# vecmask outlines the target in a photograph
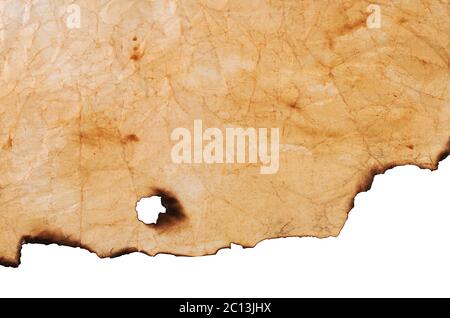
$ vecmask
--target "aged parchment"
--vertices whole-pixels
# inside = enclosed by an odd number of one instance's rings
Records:
[[[15,266],[19,265],[21,244],[25,242],[55,243],[86,248],[102,257],[111,257],[134,251],[196,256],[214,253],[232,242],[250,247],[267,238],[294,236],[336,237],[344,224],[356,194],[369,188],[374,175],[394,166],[410,164],[433,170],[449,152],[450,118],[450,11],[448,0],[379,0],[374,8],[369,1],[357,0],[274,0],[177,0],[77,0],[0,0],[0,264]],[[178,127],[192,128],[195,120],[201,120],[205,127],[280,128],[279,170],[271,174],[260,174],[260,164],[194,164],[173,163],[171,133]],[[145,225],[136,218],[135,205],[141,197],[161,195],[168,212],[154,225]]]

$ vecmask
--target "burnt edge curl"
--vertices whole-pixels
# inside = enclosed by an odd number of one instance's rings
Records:
[[[17,252],[15,260],[9,260],[0,256],[0,266],[10,267],[15,268],[19,267],[21,263],[21,252],[23,244],[37,244],[50,245],[55,244],[61,246],[65,246],[75,248],[80,248],[85,250],[98,256],[102,259],[105,258],[115,258],[136,252],[141,252],[136,248],[132,247],[119,250],[115,252],[111,252],[108,256],[102,256],[98,254],[92,249],[86,245],[82,244],[75,239],[73,239],[68,236],[61,233],[49,231],[43,231],[38,234],[33,236],[29,235],[22,237],[22,238],[17,247]]]
[[[421,169],[427,169],[431,171],[437,170],[440,162],[446,159],[450,154],[450,138],[449,136],[447,143],[444,147],[444,150],[437,155],[436,160],[433,164],[429,165],[425,165],[415,164],[413,162],[399,163],[394,163],[388,164],[383,167],[375,167],[370,170],[365,180],[361,183],[353,197],[347,211],[347,216],[346,220],[348,219],[348,215],[355,205],[356,196],[360,193],[367,192],[371,189],[374,181],[375,176],[385,174],[389,170],[398,167],[402,166],[411,165],[415,166]]]
[[[81,248],[86,250],[89,252],[94,253],[94,251],[87,246],[82,244],[78,241],[56,231],[51,231],[45,230],[36,235],[29,235],[23,236],[18,245],[15,260],[8,260],[0,257],[0,265],[7,267],[11,267],[16,268],[21,264],[21,252],[23,244],[40,244],[47,245],[56,244],[62,246],[66,246],[76,248]]]

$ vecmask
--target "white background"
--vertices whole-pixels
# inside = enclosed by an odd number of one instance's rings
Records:
[[[153,258],[137,253],[113,259],[102,260],[84,250],[58,246],[24,245],[22,252],[22,265],[17,269],[0,267],[0,296],[76,296],[189,297],[267,297],[368,296],[450,296],[450,214],[449,201],[450,157],[441,163],[438,171],[432,172],[411,166],[399,167],[390,170],[384,175],[377,176],[371,191],[357,195],[356,204],[340,236],[327,239],[297,238],[266,240],[253,249],[242,249],[238,247],[222,250],[215,256],[191,258],[162,255]]]

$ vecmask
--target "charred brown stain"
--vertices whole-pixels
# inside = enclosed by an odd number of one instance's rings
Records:
[[[6,142],[3,146],[2,149],[5,150],[9,150],[11,149],[13,145],[13,141],[11,137],[9,136],[7,141]]]
[[[188,218],[181,203],[172,192],[161,188],[156,188],[152,190],[152,194],[146,197],[157,196],[161,197],[161,204],[166,208],[166,212],[159,214],[156,224],[148,224],[149,227],[154,228],[160,230],[165,230],[170,228],[178,224],[185,222]]]
[[[30,236],[24,236],[22,239],[21,245],[29,243],[49,245],[52,244],[58,244],[71,247],[79,247],[84,248],[90,250],[85,246],[84,246],[78,241],[68,236],[61,233],[48,231],[42,231],[36,235]]]
[[[0,257],[0,265],[5,267],[9,267],[16,268],[20,265],[20,255],[17,259],[17,262],[16,260],[12,261],[7,259],[3,257]]]
[[[413,146],[415,145],[409,144],[405,146],[411,150],[414,150],[415,147]]]
[[[24,244],[39,244],[48,245],[53,244],[62,245],[75,248],[81,248],[93,253],[93,250],[88,247],[88,246],[81,244],[78,240],[74,239],[69,236],[57,231],[50,231],[46,230],[34,235],[27,235],[22,237],[18,244],[17,249],[16,255],[14,260],[9,260],[4,258],[0,258],[0,265],[16,268],[21,264],[21,249]]]
[[[14,260],[7,259],[0,256],[0,265],[7,267],[11,267],[16,268],[20,266],[21,262],[21,249],[24,244],[40,244],[47,245],[56,244],[62,246],[66,246],[74,248],[81,248],[86,250],[91,253],[96,253],[93,249],[84,244],[81,244],[78,240],[74,239],[69,236],[57,231],[50,231],[46,230],[39,233],[35,235],[29,235],[22,237],[17,248],[17,252],[16,256]],[[111,251],[108,255],[104,256],[98,255],[102,258],[106,257],[109,258],[114,258],[129,254],[136,252],[140,252],[137,248],[133,247],[128,247],[115,252]],[[150,254],[144,253],[148,255]]]

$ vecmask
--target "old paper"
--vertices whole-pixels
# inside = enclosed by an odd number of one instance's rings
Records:
[[[375,3],[359,0],[275,0],[153,0],[0,0],[0,264],[18,266],[23,242],[55,243],[86,248],[103,258],[138,251],[152,255],[159,253],[193,256],[211,254],[233,242],[251,248],[263,239],[293,236],[329,237],[339,235],[357,193],[369,189],[373,176],[398,165],[412,164],[433,170],[449,152],[450,120],[450,12],[448,0],[380,0]],[[156,224],[144,224],[137,219],[135,207],[140,198],[160,195],[168,213],[161,215]]]

